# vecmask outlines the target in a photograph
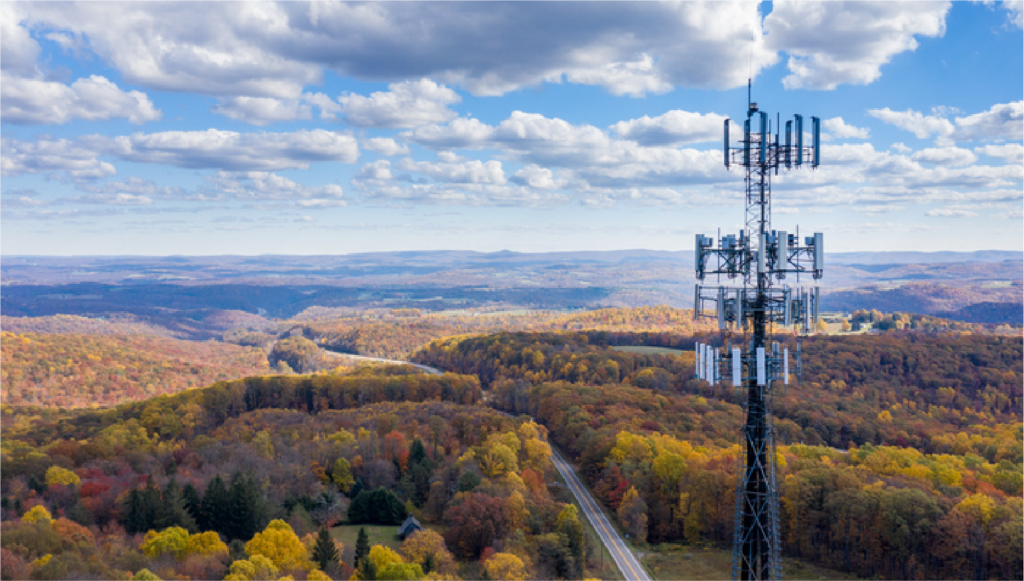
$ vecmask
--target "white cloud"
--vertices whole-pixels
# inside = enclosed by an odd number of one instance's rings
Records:
[[[1024,29],[1024,1],[1018,0],[1005,0],[999,3],[1007,12],[1007,20],[1008,26],[1014,27],[1018,29]],[[994,4],[994,0],[985,0],[983,4],[990,6]]]
[[[298,99],[306,85],[322,82],[324,68],[365,81],[392,81],[428,77],[463,87],[477,95],[494,95],[545,82],[567,81],[602,86],[615,95],[665,91],[674,86],[728,88],[742,85],[749,75],[777,62],[777,54],[765,46],[756,2],[636,3],[459,3],[373,3],[369,4],[227,3],[204,5],[200,19],[193,4],[126,4],[114,11],[99,3],[29,5],[24,19],[13,19],[43,32],[69,35],[82,40],[82,47],[118,69],[126,82],[161,90],[198,92],[215,95]],[[753,38],[751,50],[735,50],[736,42]],[[12,40],[11,54],[22,45]]]
[[[1008,164],[1020,164],[1024,163],[1024,146],[1020,143],[1011,143],[1000,145],[988,145],[974,148],[974,152],[1003,160]]]
[[[376,137],[367,139],[362,141],[363,148],[379,153],[386,156],[406,155],[410,153],[410,149],[406,144],[398,143],[395,139],[391,138]]]
[[[83,196],[68,198],[67,200],[71,202],[90,204],[122,206],[134,206],[149,205],[153,204],[153,200],[146,196],[126,193],[120,193],[116,194],[91,194]]]
[[[725,116],[712,113],[704,115],[697,113],[679,110],[673,110],[653,118],[646,116],[614,124],[609,128],[622,138],[635,141],[642,145],[666,145],[704,142],[722,139]]]
[[[926,214],[927,216],[938,217],[951,217],[956,218],[971,217],[979,215],[975,212],[961,209],[951,209],[947,208],[945,209],[937,209],[929,210]]]
[[[346,205],[342,188],[334,183],[323,186],[307,186],[285,177],[270,172],[260,171],[236,172],[219,171],[214,175],[205,178],[209,186],[213,191],[246,201],[269,200],[290,201],[302,207],[329,207]]]
[[[7,209],[21,209],[34,208],[48,206],[49,202],[27,196],[8,196],[6,195],[0,199],[0,207]]]
[[[840,139],[847,139],[851,138],[858,139],[867,139],[871,136],[869,129],[856,127],[848,124],[844,121],[842,117],[834,117],[836,118],[827,119],[822,122],[826,130],[834,137]]]
[[[366,164],[362,167],[356,176],[354,180],[363,181],[371,181],[376,183],[388,181],[392,180],[394,176],[391,171],[391,162],[388,160],[379,160]]]
[[[292,121],[300,119],[308,120],[312,117],[311,107],[298,99],[279,99],[267,97],[255,97],[239,96],[222,99],[220,103],[214,107],[213,111],[233,119],[260,126],[279,121]]]
[[[43,137],[34,142],[29,142],[8,138],[0,138],[0,175],[8,177],[44,172],[60,172],[74,180],[89,180],[108,177],[117,174],[114,166],[109,163],[98,160],[95,150],[85,147],[66,139],[56,139],[49,137]]]
[[[905,111],[893,111],[888,108],[881,109],[870,109],[866,112],[873,117],[904,130],[912,132],[918,139],[926,139],[934,135],[944,139],[954,132],[955,126],[948,119],[935,115],[924,115],[920,112],[909,109]]]
[[[527,185],[534,188],[545,190],[550,190],[563,188],[566,184],[566,180],[555,179],[553,173],[550,169],[531,164],[526,166],[515,172],[513,180],[516,183]]]
[[[98,150],[129,161],[160,164],[199,169],[207,168],[240,171],[254,170],[269,171],[284,169],[307,169],[312,162],[325,162],[356,163],[359,153],[356,139],[350,135],[318,129],[297,131],[289,133],[245,133],[211,129],[204,131],[174,131],[146,134],[140,133],[112,138],[93,136],[79,140],[92,145]]]
[[[459,160],[443,157],[437,162],[419,162],[406,158],[399,162],[398,168],[405,171],[418,172],[442,183],[476,184],[489,184],[502,185],[507,182],[500,162],[493,160],[482,162],[478,160]]]
[[[896,142],[891,145],[890,148],[895,150],[899,153],[905,154],[911,152],[913,149],[900,142]]]
[[[977,161],[977,156],[969,150],[956,147],[947,147],[943,148],[932,148],[924,149],[914,153],[911,157],[912,160],[929,164],[952,166],[962,166],[971,164]]]
[[[421,79],[417,81],[407,81],[389,85],[390,92],[374,92],[369,97],[348,93],[341,95],[338,99],[349,124],[360,127],[406,128],[449,121],[459,115],[447,106],[460,102],[461,98],[452,90],[427,79]]]
[[[10,76],[6,74],[0,75],[0,114],[5,122],[20,124],[63,124],[77,119],[90,120],[107,120],[115,118],[127,118],[133,125],[161,119],[161,114],[145,94],[139,91],[123,91],[105,77],[95,75],[77,80],[70,85],[41,79]]]
[[[956,130],[953,134],[953,138],[959,141],[969,140],[1003,139],[1015,141],[1024,141],[1024,101],[1010,103],[994,105],[987,111],[964,117],[956,117]]]
[[[769,49],[785,51],[789,56],[787,67],[790,73],[782,82],[787,89],[816,89],[831,90],[842,84],[869,84],[881,76],[881,68],[896,55],[919,47],[915,36],[935,37],[944,35],[946,15],[950,7],[949,1],[917,2],[869,1],[855,2],[816,2],[777,0],[764,22]]]

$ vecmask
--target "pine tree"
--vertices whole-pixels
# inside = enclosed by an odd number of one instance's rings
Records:
[[[377,570],[373,561],[368,558],[364,558],[359,569],[361,578],[368,581],[374,581],[376,578]]]
[[[230,527],[228,520],[230,497],[221,475],[215,475],[208,484],[202,501],[199,523],[199,528],[204,531],[213,530],[229,538],[227,533]]]
[[[147,487],[141,492],[142,506],[140,522],[142,527],[139,532],[145,532],[156,527],[156,523],[160,515],[160,509],[162,500],[160,491],[154,484],[153,478],[151,476],[147,482]]]
[[[353,562],[353,567],[358,568],[368,554],[370,549],[368,537],[364,527],[360,527],[357,537]]]
[[[202,502],[202,500],[195,486],[191,483],[186,483],[181,492],[181,497],[184,502],[184,506],[200,530],[206,530],[199,527]]]
[[[316,543],[313,549],[312,560],[318,564],[321,571],[327,571],[328,567],[337,562],[339,557],[337,548],[326,527],[321,527],[319,531]]]
[[[228,520],[230,524],[228,538],[251,539],[253,535],[261,530],[264,524],[264,505],[262,497],[262,492],[252,473],[243,473],[239,471],[233,475],[229,491],[229,507]]]
[[[146,531],[145,515],[144,514],[145,508],[143,502],[142,494],[137,488],[133,488],[129,494],[126,504],[124,515],[122,522],[126,532],[129,534],[134,534]]]
[[[182,495],[181,489],[176,480],[171,479],[163,492],[157,512],[157,517],[154,523],[154,529],[159,530],[175,526],[183,528],[193,533],[197,531],[196,523],[187,510],[185,500]]]

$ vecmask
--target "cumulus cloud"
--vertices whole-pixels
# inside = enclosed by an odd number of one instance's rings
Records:
[[[461,98],[452,90],[427,79],[390,84],[388,92],[374,92],[368,97],[350,93],[345,93],[338,98],[347,121],[351,125],[362,127],[406,128],[449,121],[458,115],[447,106],[460,102]]]
[[[531,187],[544,190],[550,190],[562,188],[567,184],[566,180],[559,179],[555,179],[553,172],[549,169],[532,164],[526,166],[515,172],[512,181],[519,184],[529,185]]]
[[[956,117],[956,128],[952,137],[957,141],[970,140],[1001,139],[1016,141],[1024,141],[1024,101],[995,105],[986,111],[965,117]]]
[[[785,51],[789,55],[787,66],[790,74],[782,80],[787,89],[808,89],[831,90],[842,84],[869,84],[881,76],[881,68],[897,54],[915,50],[919,45],[916,36],[937,37],[945,34],[945,19],[950,7],[949,1],[915,2],[869,1],[857,2],[812,2],[785,0],[774,2],[772,12],[765,18],[764,25],[769,49]]]
[[[472,184],[492,184],[501,185],[507,182],[500,162],[493,160],[487,161],[455,159],[451,157],[443,157],[436,162],[415,161],[408,158],[402,159],[398,166],[401,170],[420,173],[440,182],[449,183]]]
[[[67,198],[68,201],[77,203],[121,206],[134,206],[149,205],[153,204],[153,200],[147,196],[125,193],[119,193],[115,194],[91,194],[84,196],[80,196]]]
[[[988,145],[975,148],[974,152],[984,155],[997,158],[1004,160],[1008,164],[1019,164],[1024,163],[1024,146],[1020,143],[1011,143],[1000,145]]]
[[[386,156],[406,155],[410,153],[409,147],[405,144],[397,142],[394,138],[386,138],[378,137],[376,138],[370,138],[362,141],[363,148],[379,153]]]
[[[777,54],[765,46],[756,2],[620,3],[435,3],[303,4],[287,3],[223,3],[204,6],[204,18],[197,18],[193,4],[127,4],[114,11],[98,3],[30,5],[18,23],[49,33],[65,34],[82,40],[82,47],[118,69],[125,81],[159,90],[200,92],[215,95],[298,99],[305,86],[321,82],[325,68],[366,81],[392,81],[428,77],[465,88],[476,95],[494,95],[545,82],[565,81],[602,86],[614,94],[660,93],[674,86],[728,88],[742,85],[750,74],[777,62]],[[752,39],[751,50],[735,50],[736,41]],[[14,40],[11,55],[21,46]]]
[[[646,115],[640,118],[616,123],[609,128],[622,138],[635,141],[642,145],[665,145],[694,143],[721,140],[725,116],[712,113],[704,115],[688,111],[674,110],[653,118]]]
[[[327,162],[356,163],[359,153],[356,139],[351,135],[323,130],[303,130],[287,133],[245,133],[211,129],[204,131],[174,131],[114,137],[92,136],[80,140],[85,144],[92,145],[97,151],[111,154],[128,161],[159,164],[198,169],[220,169],[232,171],[297,169],[307,169],[312,162]]]
[[[881,109],[868,109],[868,114],[886,123],[910,132],[920,139],[926,139],[932,136],[947,137],[953,133],[955,126],[946,118],[936,115],[925,115],[915,110],[895,111],[888,108]]]
[[[309,120],[312,116],[312,108],[308,105],[297,99],[286,100],[267,97],[258,97],[238,96],[223,99],[218,105],[214,107],[213,111],[233,119],[260,126],[279,121],[292,121],[300,119]]]
[[[22,141],[10,138],[0,138],[0,176],[9,177],[44,172],[50,172],[56,175],[63,175],[75,180],[90,180],[112,176],[117,173],[113,165],[99,160],[95,150],[78,144],[67,139],[56,139],[49,137],[43,137],[34,142]]]
[[[962,166],[971,164],[977,161],[977,156],[969,150],[956,147],[948,147],[944,148],[932,148],[924,149],[914,153],[911,157],[912,160],[929,164],[952,166]]]
[[[90,120],[107,120],[115,118],[127,118],[133,125],[161,119],[161,113],[144,93],[137,91],[123,91],[105,77],[95,75],[77,80],[70,85],[37,78],[23,78],[2,74],[0,80],[0,114],[5,122],[20,124],[63,124],[77,119]]]
[[[969,210],[944,208],[946,209],[934,209],[927,212],[925,215],[935,217],[945,217],[960,218],[977,216],[977,213]]]
[[[856,127],[848,124],[844,121],[842,117],[834,117],[836,118],[827,119],[822,122],[826,130],[834,137],[840,139],[847,139],[851,138],[858,139],[867,139],[871,136],[869,129]]]
[[[293,201],[305,206],[345,206],[343,189],[335,184],[320,186],[308,186],[271,172],[261,171],[248,171],[238,172],[220,171],[206,178],[208,186],[215,191],[229,195],[240,200],[280,200]]]

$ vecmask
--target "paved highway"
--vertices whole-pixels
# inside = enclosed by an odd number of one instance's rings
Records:
[[[601,510],[597,502],[582,484],[572,469],[556,450],[552,449],[552,459],[559,472],[567,483],[587,517],[609,551],[626,580],[650,581],[650,578],[644,569]]]

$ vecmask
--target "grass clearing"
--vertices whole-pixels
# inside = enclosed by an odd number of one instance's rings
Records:
[[[346,550],[355,547],[359,529],[365,527],[368,537],[370,546],[378,544],[383,545],[397,551],[402,544],[397,535],[398,525],[369,525],[347,524],[337,526],[330,529],[331,536],[345,544]],[[425,529],[433,530],[443,535],[446,530],[445,526],[422,523]]]
[[[678,356],[689,352],[684,350],[663,347],[649,346],[614,346],[609,349],[616,351],[628,352],[649,355],[663,355]]]
[[[645,551],[641,560],[654,579],[663,580],[716,580],[732,578],[732,551],[716,548],[687,546],[667,543],[652,547]],[[856,580],[857,576],[827,569],[793,559],[786,559],[783,555],[783,578],[788,579],[813,580]]]

